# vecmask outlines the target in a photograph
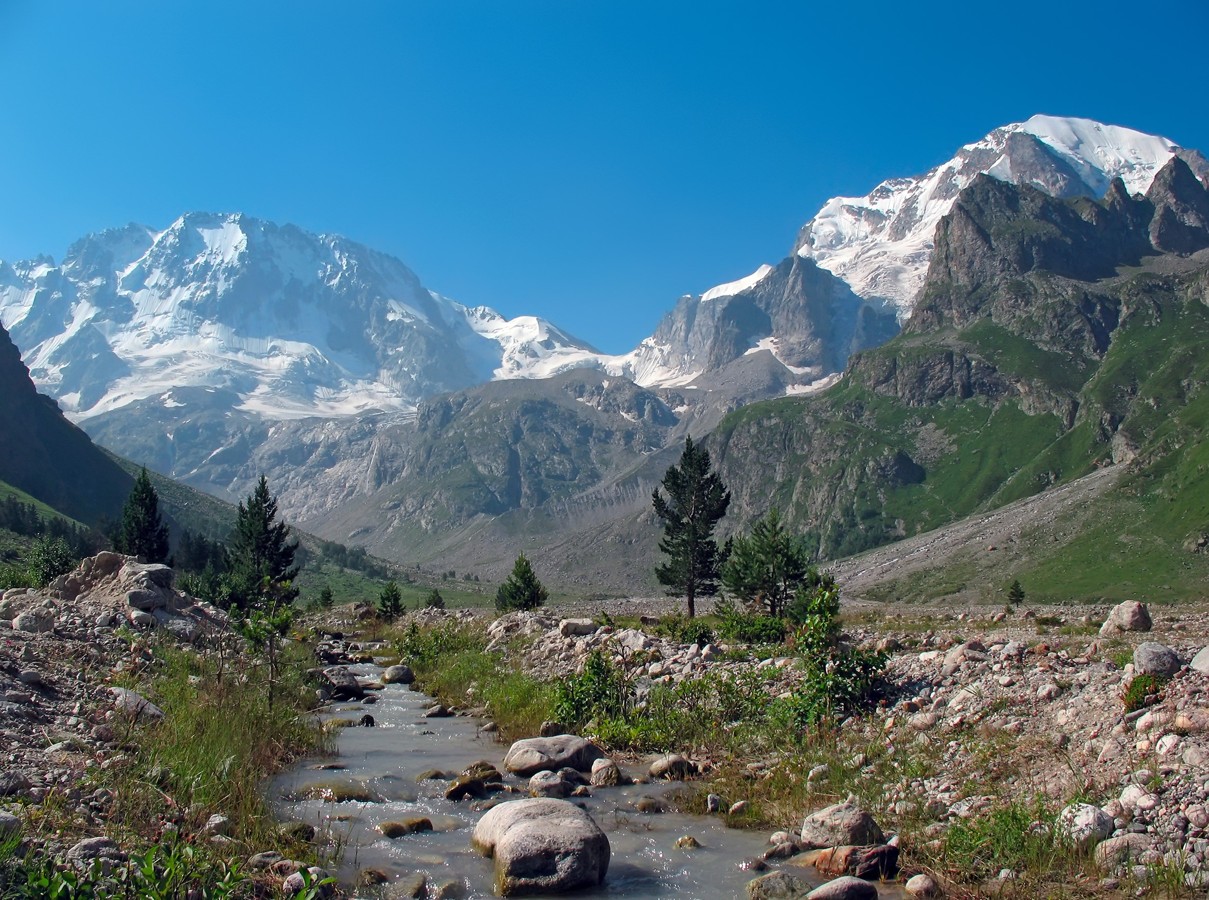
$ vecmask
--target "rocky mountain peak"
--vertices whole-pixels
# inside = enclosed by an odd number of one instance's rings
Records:
[[[1189,253],[1209,246],[1209,193],[1184,159],[1176,156],[1159,172],[1146,195],[1146,199],[1154,206],[1154,215],[1150,223],[1149,238],[1155,249],[1166,252]]]

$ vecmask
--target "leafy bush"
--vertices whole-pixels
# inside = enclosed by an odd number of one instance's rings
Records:
[[[718,633],[721,638],[751,644],[773,644],[782,642],[785,635],[785,621],[776,617],[746,612],[738,607],[729,598],[715,603],[714,614],[718,619]]]
[[[26,559],[27,568],[29,577],[37,587],[44,587],[57,577],[73,570],[78,560],[64,539],[58,537],[42,536],[36,540]]]
[[[560,681],[556,687],[554,716],[563,725],[574,730],[579,729],[591,721],[599,722],[610,719],[624,719],[634,704],[633,688],[619,669],[598,650],[593,650],[585,661],[583,670]]]
[[[710,643],[714,640],[713,630],[704,621],[695,618],[691,619],[681,614],[678,613],[664,617],[656,628],[656,633],[661,634],[677,642],[688,644],[695,644],[703,646]]]
[[[868,706],[873,698],[885,664],[885,655],[853,648],[836,648],[824,655],[816,655],[803,660],[807,674],[801,688],[788,698],[776,701],[778,707],[776,715],[783,717],[788,725],[800,729],[816,725],[823,721],[853,714]]]

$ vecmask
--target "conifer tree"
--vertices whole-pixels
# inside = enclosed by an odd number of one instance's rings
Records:
[[[736,536],[731,542],[729,554],[721,570],[722,582],[729,593],[738,597],[748,605],[775,617],[783,615],[799,587],[805,585],[813,574],[816,581],[818,577],[810,567],[808,553],[802,540],[788,531],[782,523],[777,509],[773,508],[766,516],[755,523],[749,535]]]
[[[685,447],[679,462],[667,470],[661,485],[668,495],[666,500],[657,487],[652,494],[655,513],[664,521],[664,535],[658,547],[670,558],[655,569],[659,581],[670,588],[669,594],[686,596],[688,617],[695,617],[695,597],[712,595],[717,592],[721,555],[713,535],[714,529],[728,508],[730,495],[719,477],[711,471],[711,461],[707,451],[686,438]]]
[[[511,573],[498,590],[495,599],[495,606],[499,611],[530,610],[543,606],[548,598],[548,592],[538,579],[529,561],[523,552],[518,555]]]
[[[294,559],[299,545],[290,538],[290,528],[283,522],[277,521],[278,504],[268,489],[266,477],[262,475],[252,494],[238,505],[236,524],[229,541],[231,605],[244,609],[258,608],[265,609],[290,605],[299,593],[293,583],[299,571]]]
[[[334,604],[334,595],[329,585],[325,584],[321,590],[317,600],[317,605],[322,609],[330,609]]]
[[[169,554],[169,537],[168,528],[162,521],[159,510],[158,495],[148,476],[147,468],[143,467],[123,508],[118,532],[115,541],[115,548],[118,552],[137,557],[147,563],[165,563]]]
[[[380,592],[377,603],[378,612],[381,618],[388,622],[392,622],[402,614],[404,610],[401,593],[396,581],[390,580]]]

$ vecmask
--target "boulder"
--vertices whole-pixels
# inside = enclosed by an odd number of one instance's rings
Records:
[[[95,867],[107,874],[114,864],[125,862],[126,856],[116,842],[107,837],[93,837],[81,840],[72,846],[66,853],[66,862],[78,871],[87,872]]]
[[[878,889],[868,882],[852,876],[843,876],[818,887],[806,894],[806,900],[877,900],[878,894]]]
[[[161,709],[134,691],[118,687],[110,687],[109,690],[114,697],[114,704],[115,708],[135,719],[152,721],[162,719],[165,714]]]
[[[127,592],[126,599],[128,606],[134,609],[146,612],[151,612],[165,607],[167,602],[165,595],[162,591],[145,588],[136,588]]]
[[[593,762],[591,772],[590,784],[594,787],[608,787],[620,785],[623,780],[620,769],[611,759],[601,758]]]
[[[503,803],[488,811],[474,828],[472,845],[483,854],[494,858],[495,892],[504,897],[520,893],[552,893],[599,885],[603,882],[609,864],[611,851],[607,837],[586,811],[568,801],[548,798],[534,798]]]
[[[1085,803],[1073,803],[1064,808],[1059,815],[1057,822],[1059,832],[1069,839],[1078,847],[1085,850],[1091,848],[1111,835],[1115,827],[1113,817],[1098,807]]]
[[[555,771],[566,766],[579,771],[589,771],[594,762],[605,755],[598,747],[581,737],[573,735],[559,735],[550,737],[542,737],[519,740],[512,745],[505,758],[504,765],[509,772],[521,776],[530,776],[540,771],[549,770]]]
[[[560,634],[565,637],[578,636],[585,636],[594,634],[600,627],[592,620],[585,618],[579,618],[577,619],[564,619],[559,622],[558,629]]]
[[[575,786],[566,780],[560,773],[549,771],[542,771],[534,774],[530,779],[528,787],[529,794],[533,797],[547,797],[564,798],[570,795]]]
[[[784,871],[777,871],[757,878],[747,883],[746,888],[747,897],[751,900],[781,900],[781,898],[801,898],[806,896],[809,891],[809,884],[801,878]]]
[[[1140,675],[1149,675],[1166,678],[1173,676],[1179,671],[1181,664],[1179,657],[1171,648],[1156,642],[1145,642],[1138,645],[1134,652],[1133,661],[1135,672]]]
[[[904,887],[907,894],[912,897],[922,898],[928,900],[939,897],[941,893],[939,885],[933,877],[924,873],[920,873],[909,878],[906,882]]]
[[[650,779],[683,780],[697,774],[696,767],[684,757],[678,754],[664,754],[655,759],[651,764],[648,773]]]
[[[850,796],[845,801],[822,809],[808,816],[804,821],[801,833],[801,842],[804,847],[813,848],[835,847],[845,845],[865,846],[885,843],[884,834],[871,815],[858,806],[855,798]]]
[[[874,846],[854,846],[848,845],[824,849],[818,852],[814,859],[814,866],[821,874],[832,876],[850,874],[862,879],[875,880],[896,878],[899,868],[898,862],[899,852],[898,847],[889,844]]]
[[[335,893],[333,884],[320,884],[330,877],[328,872],[317,866],[311,866],[306,869],[308,874],[312,892],[307,896],[323,900],[334,897]],[[307,889],[307,881],[299,871],[292,874],[285,878],[282,885],[282,894],[287,897],[295,897]]]
[[[140,563],[130,559],[121,568],[119,577],[122,581],[144,587],[156,587],[164,589],[171,589],[174,581],[174,570],[166,565],[156,563],[148,564]]]
[[[1094,856],[1096,863],[1103,868],[1112,869],[1133,862],[1144,853],[1152,848],[1153,840],[1150,836],[1138,833],[1127,833],[1116,837],[1108,838],[1095,847]]]
[[[355,676],[343,666],[333,666],[321,670],[322,677],[326,681],[331,698],[338,701],[343,700],[360,699],[364,693],[364,689]]]
[[[1193,658],[1189,666],[1194,670],[1204,674],[1209,674],[1209,646],[1198,652]]]
[[[414,681],[414,674],[411,668],[406,665],[394,665],[386,668],[381,675],[381,680],[383,684],[412,684]]]
[[[1152,627],[1152,622],[1146,605],[1136,601],[1126,601],[1113,608],[1100,630],[1100,636],[1106,637],[1125,632],[1141,632],[1150,631]]]
[[[20,614],[12,620],[12,630],[30,633],[42,633],[52,631],[54,626],[54,617],[47,612],[40,610],[30,610]]]

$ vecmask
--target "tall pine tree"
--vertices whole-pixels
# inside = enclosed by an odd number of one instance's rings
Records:
[[[247,500],[238,504],[236,524],[229,541],[231,604],[242,609],[266,609],[289,605],[299,594],[293,583],[299,570],[294,561],[299,544],[290,539],[290,528],[283,522],[277,521],[278,506],[275,498],[270,494],[265,476],[261,475],[257,486]]]
[[[115,541],[115,549],[124,554],[135,556],[148,563],[165,563],[169,554],[169,537],[168,528],[161,520],[158,503],[158,495],[149,478],[147,469],[143,467],[123,508],[118,532]]]
[[[712,533],[729,506],[730,495],[719,477],[711,471],[711,461],[707,451],[686,438],[685,447],[678,465],[669,467],[661,484],[668,496],[666,500],[657,487],[652,494],[655,513],[664,521],[664,536],[658,545],[669,559],[655,569],[659,583],[670,587],[669,594],[686,596],[688,617],[695,617],[695,597],[717,594],[721,558]]]

